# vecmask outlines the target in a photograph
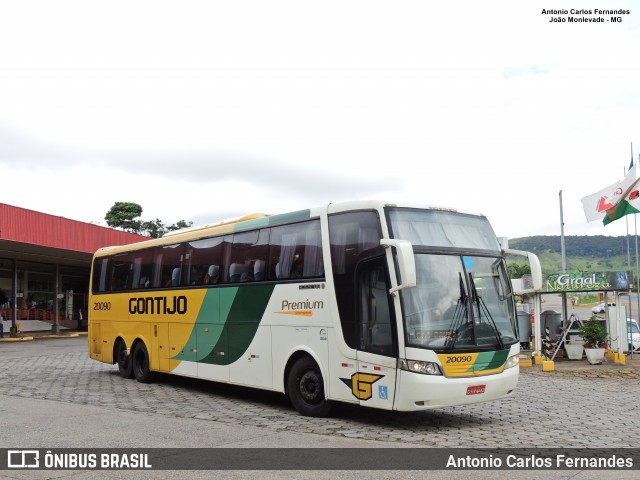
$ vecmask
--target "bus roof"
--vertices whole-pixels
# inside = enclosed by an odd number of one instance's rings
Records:
[[[306,220],[317,217],[323,211],[329,214],[357,210],[381,210],[386,207],[410,208],[443,211],[485,217],[482,214],[439,206],[415,204],[403,202],[394,203],[378,200],[362,200],[336,203],[332,203],[316,208],[273,215],[262,213],[255,213],[203,225],[185,228],[167,233],[163,237],[121,246],[109,246],[98,249],[94,255],[98,256],[142,249],[160,245],[169,245],[183,241],[191,241],[210,236],[221,235],[249,230],[264,227]]]

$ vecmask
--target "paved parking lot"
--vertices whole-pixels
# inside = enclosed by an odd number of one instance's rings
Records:
[[[639,447],[640,417],[637,406],[640,395],[640,381],[634,366],[605,375],[594,376],[595,366],[583,373],[571,372],[544,373],[537,369],[523,369],[517,393],[511,399],[471,406],[447,408],[429,412],[407,413],[390,412],[346,406],[339,407],[330,418],[323,419],[302,417],[293,410],[284,395],[171,376],[161,376],[152,385],[119,378],[116,367],[89,360],[86,351],[86,337],[64,339],[45,339],[17,344],[0,344],[0,375],[1,395],[18,403],[23,399],[43,399],[53,414],[60,403],[159,415],[174,419],[186,418],[209,422],[213,426],[244,425],[269,431],[312,434],[331,439],[349,439],[371,440],[403,446],[472,447]]]

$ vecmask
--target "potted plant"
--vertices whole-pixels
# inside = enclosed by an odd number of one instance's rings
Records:
[[[608,333],[604,326],[593,316],[588,321],[579,327],[579,334],[583,337],[585,353],[590,364],[601,364],[603,360],[605,352],[604,346],[608,336]]]

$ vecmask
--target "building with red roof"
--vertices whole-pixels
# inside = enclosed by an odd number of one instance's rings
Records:
[[[4,317],[5,323],[15,327],[16,321],[27,320],[38,320],[51,323],[53,331],[57,331],[59,326],[76,327],[86,324],[90,269],[93,253],[100,247],[133,243],[149,239],[148,237],[0,203],[0,312]]]

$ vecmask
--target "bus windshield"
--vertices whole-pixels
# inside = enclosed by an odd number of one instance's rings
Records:
[[[417,280],[417,287],[404,289],[401,293],[404,318],[405,342],[407,346],[432,349],[442,352],[482,349],[503,349],[518,341],[513,293],[505,265],[493,230],[485,217],[438,210],[399,209],[391,208],[388,212],[392,237],[410,241],[414,246]]]
[[[474,249],[475,250],[488,250],[494,252],[499,252],[500,248],[494,232],[486,217],[459,213],[451,211],[398,208],[387,208],[393,238],[408,240],[415,246]]]
[[[515,332],[513,295],[502,258],[489,257],[429,254],[416,254],[417,287],[402,290],[402,298],[407,346],[427,348],[445,352],[478,348],[500,349],[515,343],[518,337]]]

